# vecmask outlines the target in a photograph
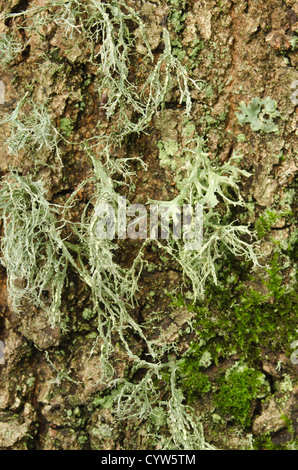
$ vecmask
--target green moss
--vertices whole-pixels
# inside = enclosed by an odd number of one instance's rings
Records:
[[[73,124],[71,120],[72,119],[66,118],[62,118],[60,121],[60,129],[63,135],[64,135],[68,138],[73,131]]]
[[[198,397],[208,392],[211,388],[211,384],[208,378],[204,373],[200,371],[198,367],[197,358],[193,352],[191,356],[188,360],[185,360],[180,364],[179,369],[179,375],[181,379],[181,387],[186,397],[187,395],[188,402],[191,403],[195,401]]]
[[[272,438],[270,434],[268,433],[254,439],[254,450],[297,450],[297,440],[293,440],[289,442],[288,441],[285,445],[281,444],[274,444],[274,442],[272,442]]]
[[[237,368],[228,370],[227,372],[220,382],[220,388],[215,400],[217,406],[222,413],[231,415],[237,424],[246,427],[251,423],[251,409],[253,400],[257,398],[262,391],[264,384],[264,375],[256,370],[249,368]]]
[[[256,223],[256,229],[258,237],[261,239],[265,238],[270,232],[273,226],[279,221],[283,218],[285,218],[290,219],[293,215],[294,214],[290,210],[286,210],[279,212],[275,210],[266,210],[264,213],[259,216],[259,218]]]
[[[290,356],[290,344],[295,338],[295,332],[293,326],[296,322],[297,298],[297,290],[290,285],[286,286],[281,266],[283,266],[284,259],[277,251],[272,258],[269,267],[263,276],[262,281],[244,274],[250,268],[244,264],[240,265],[230,264],[228,257],[223,262],[223,267],[218,267],[219,282],[217,286],[207,285],[205,299],[193,305],[189,305],[189,309],[197,311],[197,322],[195,326],[197,333],[197,339],[191,347],[192,354],[198,362],[202,353],[199,345],[203,340],[205,344],[204,348],[211,353],[215,363],[220,356],[226,357],[235,352],[243,359],[249,358],[253,366],[260,356],[260,347],[267,347],[283,351]],[[251,282],[258,283],[260,291],[250,287]],[[180,298],[176,303],[180,305],[185,305],[187,300]]]

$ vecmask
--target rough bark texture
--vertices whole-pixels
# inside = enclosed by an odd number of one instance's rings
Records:
[[[297,339],[295,283],[295,176],[297,168],[297,44],[298,10],[295,0],[247,0],[199,1],[159,0],[155,2],[130,2],[143,20],[155,62],[163,51],[162,32],[165,26],[170,33],[173,55],[179,59],[194,80],[202,80],[201,91],[192,88],[192,117],[185,121],[185,103],[180,104],[177,89],[172,88],[164,106],[155,113],[145,133],[129,135],[114,158],[142,156],[147,168],[132,162],[134,188],[118,187],[118,191],[132,202],[145,204],[149,199],[170,201],[177,194],[174,165],[163,165],[160,142],[176,142],[181,150],[185,143],[185,127],[203,139],[211,161],[222,166],[235,151],[244,156],[238,165],[252,176],[241,177],[240,186],[246,206],[234,216],[258,230],[263,258],[261,267],[249,273],[250,265],[239,259],[227,257],[218,267],[219,285],[208,284],[205,297],[193,306],[190,288],[178,264],[159,247],[147,246],[144,253],[147,264],[140,275],[136,306],[131,315],[146,331],[148,338],[170,353],[179,365],[176,374],[177,383],[184,396],[184,401],[201,422],[206,442],[218,449],[293,448],[297,429],[295,343]],[[0,293],[0,337],[5,353],[0,366],[0,449],[158,449],[160,444],[151,435],[158,433],[167,438],[169,430],[165,422],[159,427],[148,418],[120,420],[115,414],[112,388],[101,380],[100,341],[94,343],[97,333],[97,318],[88,316],[90,293],[72,268],[61,299],[68,329],[50,325],[43,310],[30,305],[20,313],[14,312],[6,289],[6,270],[1,266]],[[25,176],[30,174],[45,183],[49,202],[62,204],[92,173],[92,163],[75,142],[97,135],[99,121],[107,133],[117,118],[117,113],[108,120],[100,108],[104,97],[97,92],[97,67],[89,61],[90,45],[77,31],[69,40],[63,23],[49,23],[41,36],[34,30],[16,30],[23,17],[0,20],[0,32],[5,35],[14,30],[26,48],[0,70],[0,78],[6,93],[0,91],[0,113],[10,113],[27,90],[39,103],[46,102],[55,128],[70,121],[72,126],[61,146],[63,168],[52,151],[32,155],[27,150],[11,155],[5,144],[10,132],[8,124],[1,125],[0,146],[0,172],[3,177],[12,169]],[[249,122],[241,124],[237,116],[241,101],[248,106],[253,98],[268,99],[277,101],[278,114],[272,118],[278,132],[253,130]],[[114,378],[127,378],[135,383],[141,380],[143,371],[132,372],[133,361],[115,334]],[[146,60],[144,47],[137,38],[131,64],[130,81],[137,84],[152,65]],[[130,266],[141,245],[141,241],[123,240],[114,255],[122,266]],[[0,11],[27,14],[31,7],[43,5],[44,1],[0,0]],[[91,197],[93,188],[91,183],[79,191],[71,213],[76,221]],[[146,344],[136,335],[128,332],[129,345],[136,355],[146,357]],[[170,399],[169,376],[165,373],[157,392],[165,403]],[[265,113],[258,118],[264,123],[271,118]],[[127,20],[132,36],[137,28]]]

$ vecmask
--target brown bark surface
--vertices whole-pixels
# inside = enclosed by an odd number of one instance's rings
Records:
[[[190,1],[158,0],[154,2],[130,2],[142,17],[156,62],[163,51],[162,30],[165,24],[170,33],[174,52],[194,80],[202,80],[201,92],[192,88],[193,105],[190,122],[204,142],[214,163],[221,166],[235,151],[243,156],[239,165],[252,175],[241,179],[240,185],[246,208],[240,216],[254,228],[267,210],[278,213],[291,210],[291,216],[278,217],[260,242],[265,264],[270,262],[278,244],[283,255],[279,259],[277,272],[283,279],[284,287],[293,282],[295,267],[295,249],[288,249],[295,235],[295,179],[297,168],[297,70],[297,45],[298,9],[295,0],[210,0]],[[160,445],[150,438],[152,428],[148,420],[117,420],[109,401],[111,389],[101,381],[100,341],[94,345],[97,329],[96,318],[88,319],[84,313],[90,306],[90,294],[76,274],[72,272],[62,297],[62,308],[67,318],[67,330],[50,326],[43,311],[30,306],[20,315],[13,311],[6,287],[6,269],[1,265],[0,292],[0,339],[5,347],[5,360],[0,366],[0,449],[117,449],[158,449]],[[3,177],[13,168],[24,176],[31,174],[45,182],[48,200],[62,205],[79,184],[92,175],[92,166],[85,153],[74,143],[98,135],[98,121],[108,134],[118,115],[107,120],[101,109],[105,97],[98,95],[96,68],[88,59],[91,45],[78,34],[68,40],[63,23],[48,24],[43,37],[35,31],[20,30],[16,33],[27,47],[8,65],[0,68],[0,80],[5,86],[5,98],[0,101],[0,114],[11,112],[28,90],[37,102],[47,102],[52,121],[59,130],[61,119],[70,118],[73,130],[61,147],[63,168],[53,154],[44,152],[36,157],[24,151],[15,156],[8,152],[5,142],[9,135],[9,127],[5,124],[0,127],[0,172]],[[292,303],[292,331],[281,333],[277,326],[265,339],[259,335],[248,349],[225,350],[227,343],[221,343],[230,331],[217,330],[205,337],[205,352],[213,351],[209,362],[197,366],[211,384],[207,392],[182,391],[202,423],[206,441],[216,448],[234,450],[267,445],[281,449],[294,443],[297,424],[295,406],[296,366],[291,359],[291,346],[295,333],[296,303]],[[160,250],[149,245],[143,255],[147,263],[140,278],[136,306],[132,314],[137,323],[146,327],[147,336],[161,346],[173,347],[178,361],[197,339],[201,312],[173,301],[184,281],[180,266]],[[114,157],[142,157],[148,168],[132,163],[134,188],[120,187],[120,193],[128,197],[130,202],[146,204],[148,200],[171,200],[178,192],[175,182],[175,169],[161,165],[158,141],[174,140],[182,148],[185,142],[185,103],[179,104],[179,95],[174,86],[163,109],[157,111],[149,125],[147,134],[130,135]],[[248,424],[238,423],[231,413],[220,410],[217,399],[225,372],[240,362],[261,373],[266,385],[260,396],[254,397],[247,412]],[[253,131],[249,123],[241,126],[237,117],[241,101],[247,104],[255,97],[276,100],[279,117],[274,119],[278,132]],[[116,378],[126,377],[133,364],[116,337],[113,364]],[[141,241],[127,240],[120,242],[116,256],[121,266],[130,266],[141,245]],[[149,66],[139,42],[132,58],[131,81],[137,84]],[[0,12],[26,12],[34,5],[44,5],[44,0],[0,0]],[[262,281],[265,277],[265,267],[255,272],[252,281],[236,259],[239,277],[257,292],[267,295]],[[81,189],[72,210],[72,220],[77,220],[92,196],[92,184]],[[208,296],[200,308],[215,320],[225,313]],[[136,335],[131,335],[129,342],[136,355],[146,354],[146,347]],[[0,20],[0,34],[10,33],[22,19]],[[220,271],[225,293],[230,290],[228,266],[220,266]],[[231,318],[233,323],[233,304],[244,305],[235,291],[231,295]],[[167,388],[160,384],[160,399],[167,400]],[[288,312],[280,324],[290,320]],[[279,300],[267,298],[268,305]],[[143,376],[139,370],[135,381]],[[167,437],[166,425],[161,431]]]

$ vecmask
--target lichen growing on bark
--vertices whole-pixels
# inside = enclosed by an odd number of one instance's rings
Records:
[[[1,32],[5,45],[9,27],[15,48],[1,73],[6,95],[1,99],[2,142],[14,143],[15,156],[6,145],[0,148],[0,161],[2,174],[1,208],[4,219],[3,255],[7,271],[2,270],[2,304],[6,310],[0,325],[6,345],[0,401],[0,419],[15,438],[0,444],[4,448],[192,449],[209,448],[253,448],[278,445],[278,432],[285,446],[293,446],[292,398],[295,391],[291,347],[296,338],[293,328],[294,290],[295,208],[293,201],[295,162],[293,152],[295,128],[294,107],[291,100],[294,64],[293,40],[298,13],[293,2],[259,5],[258,0],[243,2],[191,2],[175,0],[152,2],[72,0],[47,3],[39,0],[26,3],[14,2],[2,6]],[[98,206],[107,199],[114,206],[119,195],[127,197],[127,204],[154,200],[170,206],[193,202],[193,198],[204,206],[205,248],[198,253],[184,251],[184,241],[97,240]],[[225,383],[241,357],[251,378],[270,376],[271,387],[249,393],[242,385],[235,389],[234,408],[223,400]],[[4,284],[6,273],[12,288],[21,269],[24,275],[17,293],[29,287],[32,302],[13,309]],[[248,227],[256,228],[262,256],[261,267],[255,254]],[[259,97],[253,114],[242,105],[243,117],[237,118],[240,102],[249,103]],[[29,97],[32,114],[13,113],[21,110],[22,96]],[[287,404],[284,422],[274,408],[282,400]],[[56,312],[49,325],[43,314],[54,303]],[[268,427],[267,402],[277,425]],[[41,290],[39,280],[48,265],[47,281]],[[24,242],[24,229],[34,245]],[[63,332],[53,327],[63,319]],[[287,375],[287,386],[277,387]],[[31,221],[34,206],[38,218]],[[34,254],[38,262],[30,269]],[[268,68],[267,53],[274,67]],[[247,119],[258,127],[245,125]],[[266,430],[272,434],[268,445]],[[17,119],[15,128],[9,116]],[[11,413],[18,413],[18,424]],[[243,154],[241,161],[232,157]],[[254,263],[253,277],[248,276]]]

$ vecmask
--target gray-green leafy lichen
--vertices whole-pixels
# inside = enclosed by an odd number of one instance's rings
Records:
[[[265,133],[278,132],[278,126],[274,120],[281,115],[277,108],[277,102],[269,97],[262,99],[255,97],[251,101],[247,106],[244,101],[240,103],[239,108],[240,112],[236,113],[237,118],[240,125],[242,126],[246,123],[250,123],[251,129],[254,131],[261,131]]]

